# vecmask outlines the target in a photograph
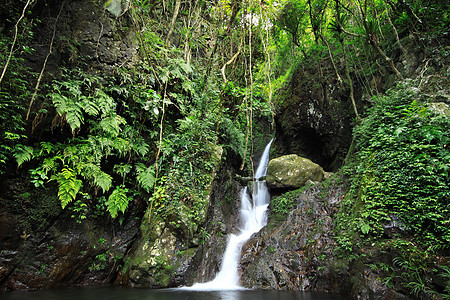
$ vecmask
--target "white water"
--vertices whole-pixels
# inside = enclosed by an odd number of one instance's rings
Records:
[[[242,247],[247,240],[255,233],[261,230],[267,223],[267,216],[266,212],[269,204],[270,196],[265,182],[258,179],[266,175],[269,158],[269,152],[272,141],[272,139],[263,152],[259,166],[255,174],[254,189],[254,194],[250,197],[246,186],[241,192],[241,208],[240,213],[243,227],[238,235],[232,234],[229,236],[220,271],[213,280],[205,283],[197,283],[190,287],[184,287],[183,289],[202,291],[221,290],[232,290],[245,289],[239,285],[238,263],[240,259],[240,255]]]

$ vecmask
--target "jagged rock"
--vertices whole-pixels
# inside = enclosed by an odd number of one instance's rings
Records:
[[[199,226],[204,223],[207,217],[208,207],[216,190],[213,186],[216,184],[214,180],[218,172],[224,148],[211,144],[213,167],[208,175],[208,182],[205,187],[206,192],[203,199],[198,200],[196,210],[196,217],[193,218],[191,210],[184,204],[180,204],[176,209],[169,212],[164,217],[156,216],[150,206],[147,210],[140,227],[141,235],[134,247],[130,252],[127,267],[128,271],[117,278],[116,283],[140,287],[148,287],[153,288],[170,287],[186,284],[185,274],[192,265],[199,269],[199,264],[193,264],[194,255],[198,252],[199,244],[203,244],[209,236],[208,232],[200,230]],[[221,221],[216,220],[217,226],[222,227]],[[216,248],[211,247],[214,251],[218,253]],[[223,229],[213,231],[222,232]]]
[[[339,201],[346,192],[340,186],[334,185],[326,191],[319,185],[315,185],[298,194],[296,202],[297,206],[283,222],[273,212],[269,216],[269,224],[254,236],[244,245],[240,262],[241,276],[241,284],[247,288],[315,291],[349,294],[351,287],[347,266],[339,265],[334,252],[335,243],[332,238],[333,215],[338,209]],[[321,198],[321,194],[326,196]]]
[[[299,156],[294,154],[274,158],[269,162],[266,180],[269,187],[274,188],[298,188],[305,185],[308,181],[315,182],[319,182],[323,180],[324,174],[322,167],[308,159]]]

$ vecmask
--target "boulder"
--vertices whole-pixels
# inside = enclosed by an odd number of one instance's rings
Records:
[[[323,180],[324,176],[324,171],[322,167],[308,159],[294,154],[279,157],[271,160],[268,165],[267,178],[266,176],[267,183],[270,188],[290,188],[295,189],[304,186],[308,181],[319,182]]]

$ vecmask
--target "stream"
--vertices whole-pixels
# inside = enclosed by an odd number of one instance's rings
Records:
[[[0,299],[5,300],[101,300],[105,299],[112,300],[209,300],[290,300],[343,300],[348,298],[339,295],[294,291],[279,291],[257,290],[231,290],[209,291],[194,291],[175,289],[154,289],[124,288],[116,287],[86,288],[72,288],[57,290],[11,292],[1,294]]]

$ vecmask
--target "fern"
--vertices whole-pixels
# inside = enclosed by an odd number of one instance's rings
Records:
[[[58,93],[51,93],[49,95],[52,100],[54,106],[55,106],[57,113],[61,116],[65,113],[67,112],[68,108],[69,104],[68,106],[69,99],[65,96]]]
[[[18,168],[19,167],[25,162],[31,160],[31,159],[33,155],[33,149],[31,146],[27,146],[19,144],[18,143],[15,147],[13,155],[15,158],[18,164]]]
[[[125,156],[131,149],[132,144],[129,140],[121,138],[117,138],[115,139],[114,139],[111,145],[114,149],[118,151],[120,156]]]
[[[82,97],[82,99],[81,106],[82,106],[84,111],[89,115],[93,116],[97,116],[99,114],[100,110],[100,109],[97,103],[96,103],[89,98],[87,97]]]
[[[108,174],[100,170],[99,171],[99,172],[94,173],[94,183],[101,188],[102,188],[103,192],[106,192],[111,188],[112,184],[112,177]]]
[[[77,179],[74,171],[70,168],[66,166],[66,167],[62,169],[60,175],[59,173],[56,179],[59,185],[58,190],[58,196],[61,202],[61,205],[63,209],[71,202],[75,199],[79,191],[83,184],[81,180]]]
[[[141,165],[140,163],[136,165],[137,176],[136,178],[139,185],[147,192],[149,192],[153,187],[155,183],[155,170],[154,165],[151,166],[147,168],[142,163]]]
[[[109,115],[113,112],[114,112],[116,108],[116,104],[113,98],[108,95],[103,91],[99,89],[97,89],[95,94],[96,98],[96,102],[101,112],[102,118],[104,118]]]
[[[66,113],[66,120],[69,125],[73,133],[75,130],[80,128],[84,120],[83,113],[79,104],[75,103],[74,105],[70,107],[68,111]]]
[[[95,185],[101,188],[103,192],[106,192],[111,188],[112,184],[112,177],[108,174],[102,171],[100,167],[97,165],[90,163],[84,166],[82,174],[85,178],[92,179]]]
[[[111,115],[111,116],[104,118],[100,121],[100,126],[103,131],[108,134],[114,137],[118,136],[121,130],[120,125],[125,124],[125,120],[118,115],[114,114]]]
[[[112,218],[116,218],[119,212],[119,211],[123,213],[124,213],[128,206],[128,202],[129,202],[127,195],[128,189],[127,189],[122,186],[118,186],[120,187],[116,187],[109,197],[106,203],[107,205],[107,209],[110,214]]]
[[[61,116],[65,116],[66,121],[71,128],[72,132],[81,127],[84,120],[83,114],[80,102],[72,99],[61,94],[57,93],[51,93],[50,96],[58,114]]]
[[[140,140],[133,144],[133,147],[135,152],[143,157],[149,152],[150,146],[142,139],[140,139]]]
[[[40,142],[41,148],[39,155],[45,154],[43,153],[49,154],[54,151],[55,147],[52,143],[43,141],[45,142]]]

